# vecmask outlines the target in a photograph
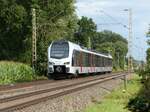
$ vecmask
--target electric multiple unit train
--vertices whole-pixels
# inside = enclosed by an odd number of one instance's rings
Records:
[[[82,47],[78,45],[68,41],[62,40],[58,40],[60,41],[56,41],[52,42],[48,49],[48,75],[55,79],[62,76],[66,76],[68,77],[72,75],[73,76],[77,76],[83,74],[98,73],[102,72],[104,73],[113,71],[112,70],[112,56],[110,55],[106,55],[89,50],[85,49]]]

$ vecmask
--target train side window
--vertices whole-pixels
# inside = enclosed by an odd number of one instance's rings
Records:
[[[83,55],[84,55],[83,61],[84,59],[83,63],[84,62],[83,66],[86,67],[86,53],[84,51]]]
[[[95,55],[95,65],[97,68],[97,55]]]
[[[107,68],[108,66],[108,58],[105,58],[106,66]]]
[[[90,60],[89,55],[89,53],[87,53],[87,58],[88,62],[87,63],[87,67],[89,67]]]
[[[86,64],[86,55],[87,54],[83,53],[84,59],[83,57],[84,62],[83,60],[84,63],[83,65],[85,68]]]
[[[88,53],[86,53],[86,67],[88,67]]]
[[[105,58],[103,56],[103,67],[105,67]]]
[[[105,66],[104,61],[104,57],[102,58],[103,66],[104,67]]]
[[[101,68],[101,55],[99,58],[99,65]]]
[[[108,64],[109,68],[111,64],[111,60],[109,59],[108,59]]]
[[[91,68],[93,65],[92,62],[93,64],[92,55],[93,54],[90,54],[90,64]]]
[[[80,52],[76,50],[73,51],[72,61],[72,65],[75,66],[79,66],[80,65],[79,60],[80,62]]]
[[[85,54],[85,67],[89,66],[88,65],[88,60],[87,53],[83,53]]]
[[[84,68],[85,64],[85,54],[86,53],[82,52],[82,65]]]
[[[110,59],[110,68],[112,65],[112,59]]]
[[[108,58],[106,58],[106,67],[108,67]]]
[[[97,54],[96,59],[96,66],[99,67],[99,56]]]
[[[75,51],[74,49],[72,56],[72,66],[75,66]]]
[[[109,59],[107,57],[107,68],[109,65]]]
[[[105,59],[106,65],[107,68],[108,66],[108,58]]]
[[[81,54],[78,50],[77,53],[77,66],[81,66],[81,62],[79,62],[83,59],[80,58]]]
[[[99,68],[101,65],[100,66],[101,63],[100,58],[101,58],[99,55]]]
[[[95,68],[95,55],[93,55],[93,65]]]
[[[98,55],[98,67],[100,67],[99,64],[99,59],[100,57]]]
[[[75,50],[73,51],[72,64],[73,66],[77,66],[77,51]]]
[[[88,64],[88,60],[87,53],[85,53],[85,66],[86,68]]]
[[[100,56],[98,56],[98,67],[100,67]]]
[[[101,67],[103,67],[103,57],[101,57]]]
[[[100,67],[102,66],[102,60],[100,59],[102,59],[100,55],[99,59]]]
[[[91,65],[93,68],[93,54],[91,54]]]

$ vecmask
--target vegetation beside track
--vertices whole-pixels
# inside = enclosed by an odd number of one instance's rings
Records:
[[[36,76],[31,67],[25,64],[20,63],[16,62],[12,62],[2,61],[0,63],[0,84],[7,84],[21,82],[25,82],[34,80],[38,79],[38,76]]]
[[[32,61],[32,32],[31,34],[32,28],[32,19],[31,8],[36,8],[36,17],[37,35],[36,33],[37,39],[37,49],[36,72],[40,75],[46,75],[47,71],[47,49],[51,42],[55,40],[61,39],[65,39],[79,44],[88,48],[91,48],[104,53],[110,53],[113,57],[113,66],[115,69],[119,68],[124,69],[124,64],[128,62],[124,58],[127,53],[127,41],[124,37],[117,33],[110,31],[105,30],[105,31],[100,32],[97,30],[97,26],[95,22],[90,18],[86,17],[78,18],[75,12],[75,6],[76,0],[66,0],[60,1],[56,3],[55,0],[22,0],[24,1],[16,0],[0,0],[0,11],[3,13],[0,13],[0,50],[1,48],[0,56],[0,60],[9,60],[21,62],[26,64],[31,65]]]
[[[123,90],[123,86],[122,86],[119,88],[115,90],[110,94],[106,96],[105,97],[103,101],[101,102],[97,102],[93,105],[86,108],[83,112],[130,112],[127,107],[128,103],[130,99],[131,98],[132,98],[137,95],[137,94],[141,88],[140,79],[138,76],[135,76],[133,80],[128,81],[127,91],[125,93]]]
[[[140,76],[142,77],[141,80],[142,87],[138,94],[135,98],[131,99],[128,105],[129,109],[133,112],[150,112],[150,47],[147,51],[147,56],[146,58],[147,62],[146,66],[143,65],[137,72],[139,75]],[[148,44],[150,45],[150,44],[149,42]],[[150,42],[150,40],[148,41]]]

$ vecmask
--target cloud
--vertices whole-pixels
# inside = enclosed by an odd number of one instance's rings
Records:
[[[78,15],[80,16],[84,15],[89,17],[92,16],[96,16],[98,12],[96,11],[103,7],[105,6],[110,7],[114,5],[112,2],[111,5],[109,1],[105,1],[91,0],[78,0],[75,6],[78,8],[76,10]]]

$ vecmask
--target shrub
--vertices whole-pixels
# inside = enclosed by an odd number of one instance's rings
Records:
[[[1,61],[0,64],[0,84],[7,84],[19,82],[22,82],[34,80],[36,77],[32,70],[33,69],[29,66],[21,63],[13,62]]]
[[[136,98],[130,99],[129,103],[128,104],[129,111],[130,110],[134,112],[149,112],[150,106],[148,101],[147,98],[146,98],[142,96],[137,96]]]
[[[150,112],[150,67],[148,66],[146,66],[145,69],[140,69],[136,72],[143,78],[141,80],[143,88],[142,86],[141,90],[137,96],[137,97],[134,98],[129,101],[128,106],[129,110],[133,111],[134,112]]]

